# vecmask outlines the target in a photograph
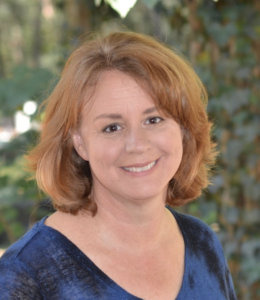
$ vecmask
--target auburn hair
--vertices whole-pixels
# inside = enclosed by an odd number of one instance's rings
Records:
[[[103,72],[110,70],[118,70],[134,78],[138,83],[152,98],[158,110],[162,111],[168,116],[175,119],[180,125],[183,133],[183,157],[178,170],[169,183],[166,203],[175,206],[179,206],[198,197],[201,193],[202,189],[207,187],[209,183],[208,175],[211,167],[215,161],[215,145],[211,139],[211,124],[206,113],[207,95],[205,88],[190,64],[179,54],[149,36],[130,32],[114,32],[107,35],[95,35],[90,38],[71,54],[61,74],[60,80],[51,94],[45,102],[45,113],[38,145],[27,155],[28,165],[35,175],[38,185],[52,200],[53,206],[58,210],[74,214],[83,209],[95,215],[97,206],[91,197],[92,183],[92,177],[89,163],[81,158],[74,148],[71,135],[78,127],[81,121],[81,111],[86,101],[86,93],[96,87]]]

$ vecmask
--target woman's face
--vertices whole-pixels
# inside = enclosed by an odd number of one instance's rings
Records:
[[[91,99],[85,106],[82,112],[82,122],[78,131],[73,134],[73,143],[80,156],[85,160],[89,161],[93,177],[93,190],[96,196],[112,197],[116,199],[132,201],[142,201],[157,197],[165,201],[168,183],[177,171],[182,158],[182,138],[180,126],[171,118],[167,118],[156,110],[154,103],[144,90],[129,76],[118,71],[106,71],[101,77],[95,93]]]

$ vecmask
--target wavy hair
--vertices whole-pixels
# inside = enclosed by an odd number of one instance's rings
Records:
[[[61,74],[60,79],[53,92],[45,102],[45,115],[38,145],[27,155],[28,167],[34,172],[39,188],[51,197],[53,205],[57,210],[74,214],[83,209],[95,215],[98,207],[90,196],[92,188],[92,177],[89,163],[79,156],[73,146],[71,133],[78,128],[81,121],[81,111],[86,101],[86,93],[96,86],[103,72],[109,70],[118,70],[134,78],[138,83],[152,98],[157,108],[176,120],[180,124],[183,135],[183,155],[181,163],[177,172],[169,182],[166,203],[173,206],[179,206],[198,197],[203,189],[209,185],[209,172],[215,161],[215,145],[211,139],[211,124],[206,113],[207,97],[206,90],[190,64],[179,54],[153,38],[145,35],[129,32],[114,32],[107,35],[96,35],[89,39],[71,54]]]

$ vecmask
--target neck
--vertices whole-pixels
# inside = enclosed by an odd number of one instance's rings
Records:
[[[164,194],[152,199],[134,201],[120,200],[113,198],[113,200],[107,195],[104,197],[94,194],[96,202],[98,206],[98,211],[96,215],[93,219],[94,225],[98,230],[99,238],[108,246],[114,247],[115,246],[130,249],[133,251],[145,249],[150,249],[159,246],[164,239],[166,230],[174,223],[171,213],[165,208]]]

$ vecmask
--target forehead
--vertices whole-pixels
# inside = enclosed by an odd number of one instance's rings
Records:
[[[103,111],[110,108],[115,109],[122,107],[126,107],[137,106],[141,107],[154,105],[153,101],[146,91],[137,83],[135,79],[128,75],[122,72],[115,70],[105,71],[100,77],[95,89],[91,91],[91,94],[85,96],[89,98],[86,102],[84,110],[90,112],[99,111]]]

